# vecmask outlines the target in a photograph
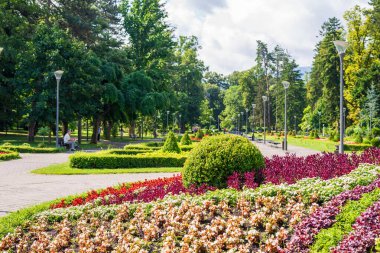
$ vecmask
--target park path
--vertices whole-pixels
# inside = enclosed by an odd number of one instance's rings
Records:
[[[2,162],[0,162],[0,216],[6,215],[9,212],[32,205],[62,197],[69,195],[81,193],[93,189],[97,189],[115,185],[126,182],[132,182],[147,179],[152,179],[160,177],[167,177],[173,175],[173,173],[151,173],[129,174],[91,175],[39,175],[30,173],[30,171],[39,168],[45,167],[52,164],[61,163],[68,161],[69,153],[60,153],[58,154],[22,154],[22,159]],[[281,156],[287,154],[280,148],[276,148],[266,144],[254,142],[266,157],[271,157],[276,154]],[[288,153],[294,153],[298,156],[304,156],[318,153],[318,151],[308,149],[294,146],[288,146]]]
[[[173,175],[173,173],[126,174],[92,175],[43,175],[31,174],[30,171],[39,168],[45,167],[51,164],[67,162],[70,154],[66,153],[61,153],[57,154],[22,154],[22,159],[0,162],[0,217],[10,212],[21,208],[73,194],[81,193],[93,189],[103,188],[121,183],[138,181],[146,179],[152,179],[160,177],[167,177]]]

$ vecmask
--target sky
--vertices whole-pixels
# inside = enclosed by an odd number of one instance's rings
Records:
[[[166,8],[169,16],[169,23],[176,28],[176,35],[197,36],[202,47],[199,53],[200,57],[211,70],[220,73],[225,74],[248,69],[254,65],[256,41],[261,40],[267,44],[271,51],[277,44],[287,50],[290,55],[295,58],[300,67],[308,67],[312,65],[315,45],[321,39],[317,37],[323,23],[330,17],[336,17],[343,21],[343,13],[356,5],[368,7],[367,0],[233,0],[167,0]]]

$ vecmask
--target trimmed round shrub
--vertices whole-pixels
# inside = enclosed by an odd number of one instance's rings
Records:
[[[39,148],[45,148],[46,147],[45,143],[40,143],[36,146]]]
[[[358,134],[355,136],[355,141],[354,139],[355,143],[360,143],[358,144],[363,143],[363,139],[362,135]]]
[[[196,138],[201,139],[204,137],[204,134],[202,130],[200,128],[196,134]]]
[[[187,132],[184,132],[186,133],[182,136],[181,141],[181,145],[191,145],[192,143],[192,142]]]
[[[371,140],[371,145],[374,147],[380,147],[380,138],[378,137],[376,137]]]
[[[20,146],[26,147],[30,147],[32,146],[28,143],[24,143]]]
[[[257,171],[265,166],[264,159],[259,149],[246,138],[228,134],[224,135],[210,137],[203,140],[191,151],[188,158],[185,163],[182,175],[183,175],[183,184],[187,187],[193,184],[200,185],[204,183],[211,186],[222,187],[227,187],[227,178],[234,172],[242,173],[255,170]]]
[[[173,132],[169,132],[168,137],[166,140],[162,149],[163,152],[172,153],[180,153],[181,151],[181,150],[178,145],[176,136],[175,136]]]
[[[372,131],[372,135],[375,137],[380,137],[380,128],[373,128]]]

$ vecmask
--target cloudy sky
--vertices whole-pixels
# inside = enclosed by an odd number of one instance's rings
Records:
[[[256,41],[261,40],[267,43],[271,50],[277,44],[288,50],[300,66],[311,66],[314,46],[318,41],[317,35],[323,22],[334,16],[342,19],[343,13],[357,4],[361,6],[368,6],[367,0],[238,0],[167,0],[166,6],[169,16],[169,22],[176,28],[176,35],[194,35],[198,37],[201,45],[200,57],[212,71],[228,74],[235,70],[244,70],[249,68],[254,64]]]

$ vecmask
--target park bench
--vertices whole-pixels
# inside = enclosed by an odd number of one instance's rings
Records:
[[[58,141],[58,143],[59,147],[63,147],[67,149],[70,149],[70,145],[68,144],[64,144],[64,142],[63,138],[59,138]]]

